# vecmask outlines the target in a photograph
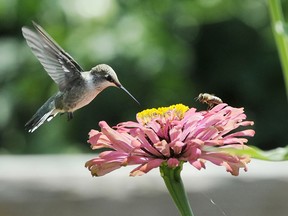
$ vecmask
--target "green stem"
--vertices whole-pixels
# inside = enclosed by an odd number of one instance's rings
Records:
[[[287,25],[284,20],[284,17],[282,11],[281,1],[279,0],[268,0],[271,18],[273,31],[277,46],[283,70],[284,80],[286,87],[286,93],[288,99],[288,54],[287,29]]]
[[[164,165],[160,166],[160,171],[162,178],[163,178],[167,188],[175,203],[182,216],[193,216],[192,210],[186,193],[184,187],[180,174],[182,170],[182,163],[181,166],[179,166],[175,168],[170,168],[166,165]]]

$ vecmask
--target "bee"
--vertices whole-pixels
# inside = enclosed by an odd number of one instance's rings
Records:
[[[201,93],[197,96],[199,97],[196,97],[196,101],[201,101],[199,102],[208,104],[208,109],[211,109],[213,106],[224,102],[218,97],[212,94],[206,93]]]

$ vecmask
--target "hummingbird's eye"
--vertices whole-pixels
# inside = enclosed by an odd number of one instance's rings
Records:
[[[107,74],[108,75],[105,75],[106,80],[110,82],[114,82],[114,81],[111,75]]]

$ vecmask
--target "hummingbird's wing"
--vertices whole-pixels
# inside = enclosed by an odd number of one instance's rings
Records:
[[[26,27],[22,27],[22,33],[33,53],[38,59],[48,73],[51,78],[58,84],[60,91],[63,91],[67,86],[67,84],[76,79],[81,77],[81,72],[84,71],[78,63],[67,53],[55,42],[43,28],[34,22],[32,23],[37,31],[34,31]]]

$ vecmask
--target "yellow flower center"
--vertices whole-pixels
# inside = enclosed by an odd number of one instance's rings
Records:
[[[163,107],[148,109],[142,111],[138,113],[137,114],[137,120],[143,124],[146,124],[152,120],[156,118],[158,118],[171,119],[169,120],[176,119],[181,120],[184,116],[184,115],[189,109],[189,107],[182,104],[175,104],[177,105],[172,105],[168,107]]]

